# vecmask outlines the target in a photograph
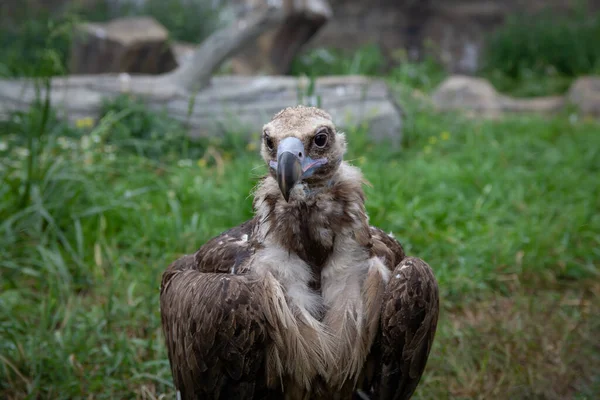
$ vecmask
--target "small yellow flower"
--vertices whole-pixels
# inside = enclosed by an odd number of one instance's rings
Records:
[[[358,161],[360,165],[364,165],[366,161],[366,157],[364,156],[360,156],[358,159]]]
[[[428,145],[424,147],[424,153],[426,154],[430,154],[432,150],[432,147],[429,145]]]
[[[252,141],[253,142],[249,142],[246,147],[246,150],[251,152],[256,150],[257,149],[257,145],[256,142]]]
[[[450,136],[450,133],[447,131],[443,131],[440,135],[441,139],[444,140],[449,140]]]
[[[437,141],[437,137],[433,136],[429,137],[429,141],[428,139],[429,144],[434,145]]]
[[[86,118],[83,118],[76,120],[75,124],[77,128],[81,129],[85,128],[89,128],[93,127],[94,122],[93,118],[89,117],[84,117]]]
[[[207,162],[206,159],[202,158],[200,159],[199,159],[197,163],[198,167],[203,168],[205,168],[207,166]]]

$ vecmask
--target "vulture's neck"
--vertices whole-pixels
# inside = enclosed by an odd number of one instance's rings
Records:
[[[315,278],[313,288],[320,289],[320,271],[333,251],[336,239],[345,236],[356,237],[358,245],[370,246],[368,220],[364,204],[365,198],[362,186],[364,180],[359,169],[342,162],[339,168],[330,180],[318,185],[297,184],[293,190],[289,202],[284,201],[274,177],[268,176],[262,181],[255,192],[254,207],[258,223],[257,238],[260,242],[281,247],[296,254],[310,266]]]

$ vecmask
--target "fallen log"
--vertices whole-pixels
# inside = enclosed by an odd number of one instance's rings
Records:
[[[285,21],[291,13],[310,12],[301,8],[310,6],[317,10],[321,9],[319,0],[300,2],[275,0],[263,3],[247,16],[211,36],[200,45],[190,61],[171,72],[159,75],[140,75],[118,74],[84,75],[52,78],[49,86],[51,103],[58,115],[71,121],[86,117],[98,117],[104,99],[112,99],[122,94],[130,94],[143,101],[150,109],[167,111],[169,115],[185,123],[191,137],[213,136],[229,130],[241,133],[257,133],[270,116],[284,107],[298,104],[319,105],[329,111],[338,125],[347,127],[365,123],[369,125],[373,140],[388,140],[393,145],[400,145],[402,121],[400,108],[383,81],[360,76],[322,77],[312,82],[307,78],[276,76],[249,77],[239,76],[212,76],[221,63],[264,32]],[[24,78],[16,80],[0,80],[0,113],[5,114],[14,111],[27,109],[35,100],[46,96],[45,89],[34,80]]]
[[[191,137],[211,136],[229,130],[249,134],[259,132],[263,124],[276,112],[284,107],[299,104],[320,105],[330,113],[338,125],[347,127],[367,123],[374,140],[389,139],[393,145],[399,145],[402,122],[400,110],[384,82],[360,76],[326,77],[315,79],[313,94],[307,93],[311,84],[308,78],[278,77],[267,76],[262,77],[222,76],[213,77],[210,86],[195,93],[165,80],[156,79],[150,76],[108,75],[93,75],[52,79],[50,95],[51,101],[59,116],[72,121],[86,117],[98,117],[103,99],[112,99],[120,94],[129,93],[142,100],[150,109],[167,111],[170,116],[185,123]],[[0,113],[26,109],[36,100],[36,96],[46,96],[43,88],[38,95],[32,82],[23,80],[15,81],[0,80]]]

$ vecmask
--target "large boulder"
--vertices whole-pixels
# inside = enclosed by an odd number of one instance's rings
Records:
[[[501,98],[493,86],[486,80],[481,78],[477,78],[461,75],[455,75],[447,78],[440,84],[433,94],[432,99],[435,106],[438,110],[442,111],[459,110],[457,109],[469,110],[488,115],[493,116],[499,115],[502,109],[502,103]]]
[[[72,45],[69,67],[70,74],[128,73],[149,74],[158,74],[168,72],[174,69],[177,65],[173,51],[168,41],[169,33],[163,26],[154,19],[149,17],[126,17],[112,20],[106,23],[83,23],[76,27]]]
[[[582,113],[593,116],[600,117],[600,77],[596,76],[585,76],[577,79],[570,87],[567,97],[569,102],[575,105],[580,109]]]

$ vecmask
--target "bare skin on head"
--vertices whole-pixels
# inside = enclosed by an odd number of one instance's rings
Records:
[[[361,171],[342,160],[347,147],[345,135],[337,130],[330,116],[319,108],[298,106],[284,109],[264,126],[260,153],[270,172],[255,187],[253,207],[255,214],[252,219],[208,241],[193,255],[183,257],[171,264],[163,276],[161,288],[161,314],[175,385],[183,398],[215,398],[350,399],[360,393],[363,398],[406,399],[412,395],[425,367],[435,332],[439,305],[437,284],[429,266],[420,259],[405,256],[400,243],[379,229],[369,225],[363,189],[364,180]]]

